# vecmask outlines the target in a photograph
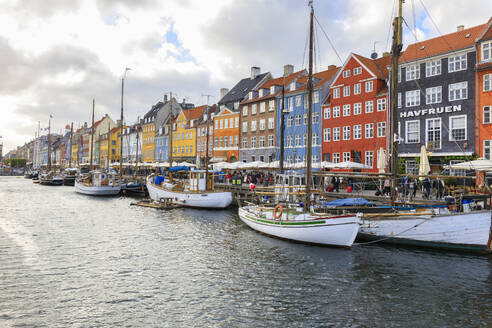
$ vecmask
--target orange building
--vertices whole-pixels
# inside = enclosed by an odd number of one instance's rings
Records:
[[[223,105],[221,105],[219,113],[213,118],[214,126],[214,153],[213,162],[219,162],[223,161],[232,162],[238,161],[239,156],[238,144],[239,134],[239,112],[233,111]]]
[[[488,159],[492,159],[492,19],[491,17],[482,32],[476,40],[477,61],[476,66],[476,105],[477,131],[476,136],[477,152],[480,157],[484,157]]]

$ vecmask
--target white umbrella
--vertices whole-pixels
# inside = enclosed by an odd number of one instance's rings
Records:
[[[384,150],[381,146],[380,148],[377,152],[378,156],[377,163],[378,172],[380,173],[384,173],[385,172],[386,164],[386,155]]]
[[[346,169],[369,169],[370,167],[364,164],[360,163],[353,162],[349,161],[343,161],[345,162],[338,163],[334,163],[330,165],[331,168]]]
[[[275,161],[268,163],[268,168],[279,168],[280,162],[278,161]]]
[[[480,159],[454,164],[448,165],[447,168],[454,169],[469,170],[488,171],[492,170],[492,160],[489,160],[481,158]]]
[[[429,161],[427,155],[426,149],[424,145],[421,146],[420,156],[419,175],[426,175],[431,171]],[[423,180],[422,176],[419,180]]]

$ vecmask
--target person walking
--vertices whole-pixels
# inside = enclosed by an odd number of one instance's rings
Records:
[[[431,188],[431,181],[429,177],[427,177],[424,179],[423,186],[425,191],[424,195],[426,199],[428,199],[430,198]]]

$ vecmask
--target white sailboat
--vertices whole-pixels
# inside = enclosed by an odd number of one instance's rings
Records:
[[[418,212],[404,212],[398,211],[393,214],[382,214],[378,216],[369,216],[363,218],[358,237],[364,240],[374,240],[397,244],[466,251],[473,251],[491,253],[492,227],[492,211],[475,211],[452,213],[447,209],[440,209],[426,208],[426,214],[420,216]],[[399,0],[399,15],[395,20],[395,27],[392,50],[391,91],[391,98],[392,130],[390,134],[392,149],[392,164],[393,182],[397,181],[398,156],[397,145],[395,141],[395,129],[397,125],[396,92],[398,61],[402,47],[402,0]],[[419,175],[425,175],[430,171],[425,150],[423,148]],[[393,199],[397,196],[393,193]],[[394,185],[393,192],[396,190]]]
[[[116,173],[108,172],[96,171],[92,171],[85,175],[80,177],[76,179],[75,184],[75,191],[82,194],[94,196],[106,196],[119,195],[121,188],[121,186],[117,177]]]
[[[279,238],[299,242],[344,247],[350,247],[353,243],[357,235],[361,221],[357,215],[337,216],[331,215],[324,213],[315,213],[310,205],[311,201],[311,171],[312,167],[311,163],[312,137],[311,125],[308,124],[307,142],[306,185],[304,191],[306,196],[303,208],[296,207],[283,209],[281,205],[274,206],[275,208],[258,205],[250,205],[239,208],[239,216],[242,221],[254,230]],[[312,122],[312,115],[313,73],[312,68],[313,60],[312,56],[313,42],[313,23],[314,9],[310,0],[311,13],[310,11],[310,41],[309,74],[307,83],[308,97],[308,122]],[[283,103],[281,110],[283,110]]]

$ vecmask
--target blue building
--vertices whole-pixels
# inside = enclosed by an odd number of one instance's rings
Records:
[[[306,161],[307,146],[307,135],[308,97],[306,89],[307,76],[303,76],[286,86],[285,95],[285,106],[284,152],[284,162],[290,164],[300,163]],[[319,163],[322,159],[322,127],[321,106],[329,96],[331,82],[337,73],[339,68],[334,65],[330,65],[328,70],[317,73],[313,75],[313,97],[312,124],[312,145],[312,163]],[[282,110],[277,110],[277,119],[280,126]],[[277,129],[277,140],[280,140],[281,128]],[[278,100],[277,108],[281,108],[281,96]]]
[[[166,120],[162,126],[160,126],[156,132],[155,141],[155,153],[154,157],[156,162],[167,162],[169,159],[169,135],[168,120]]]

